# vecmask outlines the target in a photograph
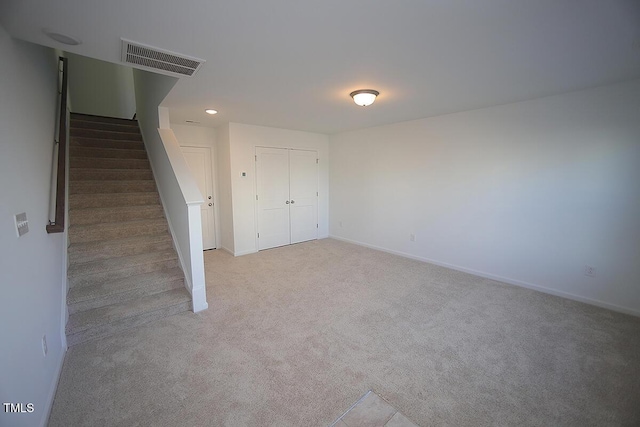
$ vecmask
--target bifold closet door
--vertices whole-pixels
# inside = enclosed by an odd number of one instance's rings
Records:
[[[256,147],[256,200],[257,206],[258,250],[260,250],[317,239],[318,215],[318,168],[316,151],[274,148]]]
[[[291,149],[289,152],[290,170],[290,219],[291,243],[297,243],[317,239],[318,221],[318,175],[317,152],[313,151]]]
[[[259,236],[258,241],[258,250],[266,249],[290,244],[289,190],[289,154],[287,149],[256,147],[257,209],[257,222]]]

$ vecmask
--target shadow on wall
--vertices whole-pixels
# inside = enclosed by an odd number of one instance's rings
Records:
[[[98,60],[76,54],[66,53],[65,55],[69,60],[69,88],[72,111],[80,113],[112,117],[131,119],[136,111],[136,107],[133,72],[132,68],[126,66]]]

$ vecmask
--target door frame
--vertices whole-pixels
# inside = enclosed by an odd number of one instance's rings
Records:
[[[204,145],[195,145],[186,143],[188,144],[181,144],[179,148],[191,148],[206,149],[211,163],[211,178],[213,182],[211,183],[213,196],[214,210],[214,219],[215,239],[216,249],[220,249],[221,240],[220,231],[219,208],[219,204],[218,177],[216,159],[217,153],[215,153],[215,147]],[[208,203],[206,198],[207,194],[202,194],[206,203]]]

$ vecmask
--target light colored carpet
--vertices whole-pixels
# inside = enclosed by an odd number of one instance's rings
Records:
[[[329,239],[275,249],[237,258],[219,250],[205,253],[209,310],[198,314],[184,313],[113,336],[73,346],[67,354],[50,421],[51,426],[145,425],[168,426],[328,426],[370,388],[420,426],[559,426],[640,425],[640,318],[633,317]]]

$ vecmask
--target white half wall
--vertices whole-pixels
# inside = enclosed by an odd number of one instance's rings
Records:
[[[329,171],[328,162],[328,136],[322,134],[234,123],[229,123],[230,146],[232,201],[234,236],[234,255],[241,255],[257,252],[257,232],[255,202],[256,191],[255,162],[255,146],[287,148],[313,149],[318,150],[319,160],[319,189],[318,238],[328,238],[328,204],[329,200],[328,175]],[[245,177],[240,176],[242,172],[248,173]]]
[[[199,205],[204,201],[190,172],[171,129],[165,127],[169,126],[167,109],[159,106],[176,82],[175,78],[136,69],[134,69],[134,77],[138,120],[163,206],[186,279],[186,286],[192,295],[194,312],[207,309],[204,280],[204,267],[202,259],[202,240]]]
[[[45,228],[48,222],[54,134],[57,109],[58,60],[52,49],[14,40],[0,26],[0,54],[4,60],[0,71],[0,182],[0,259],[0,403],[33,404],[33,413],[5,413],[4,406],[0,408],[0,426],[43,426],[47,423],[65,353],[63,302],[65,298],[66,281],[63,277],[63,255],[66,250],[63,233],[47,234]],[[13,215],[26,212],[30,231],[21,237],[17,236]],[[46,335],[47,355],[43,353],[42,337]]]
[[[330,234],[335,237],[415,258],[633,314],[640,315],[640,80],[506,105],[338,134],[330,137]],[[596,269],[596,277],[589,277],[584,274],[586,264]]]
[[[69,90],[73,112],[104,116],[131,119],[136,111],[134,84],[132,68],[83,56],[70,53],[64,54],[68,58],[69,72]]]

